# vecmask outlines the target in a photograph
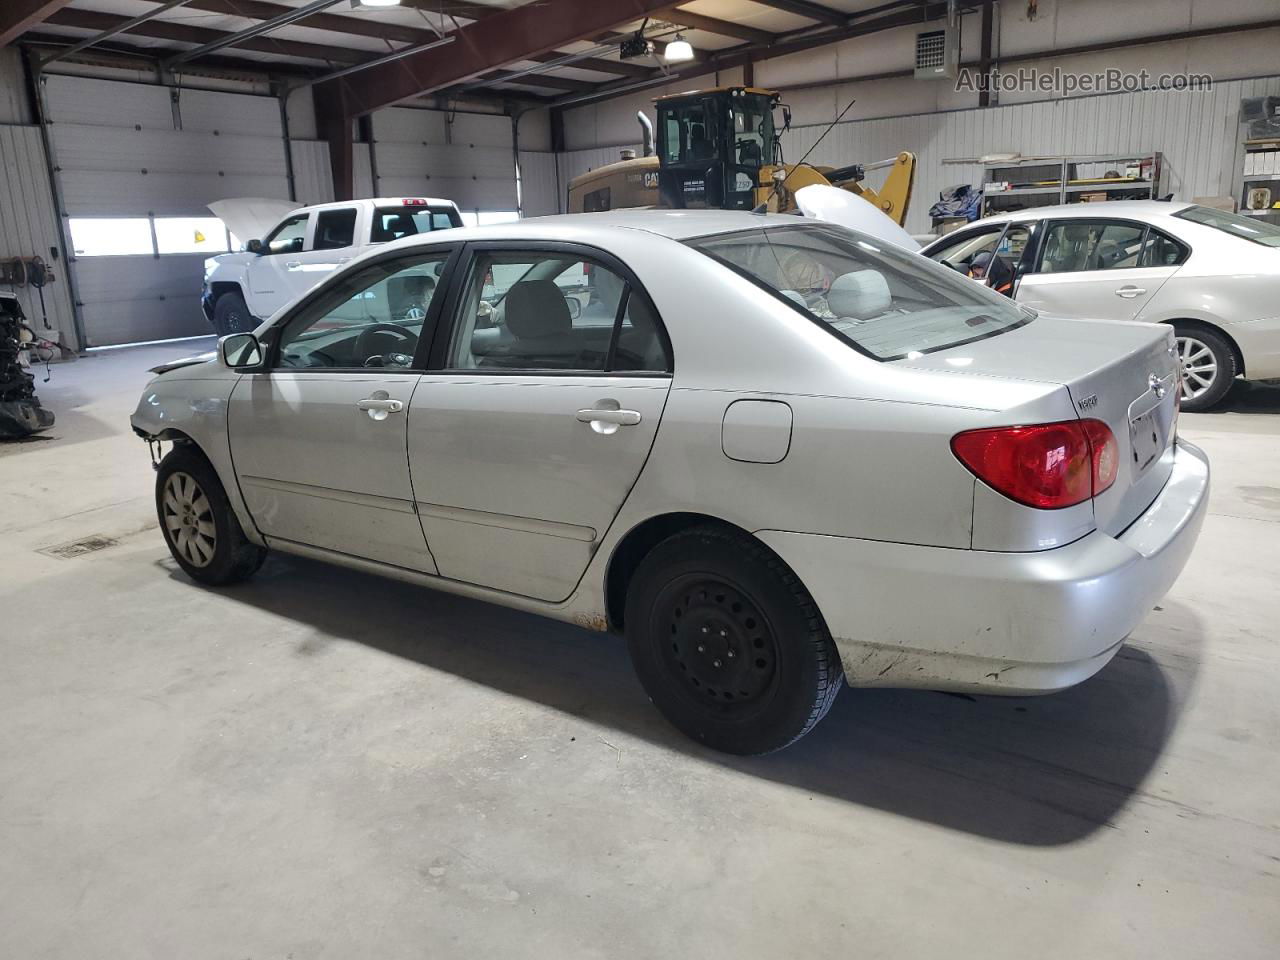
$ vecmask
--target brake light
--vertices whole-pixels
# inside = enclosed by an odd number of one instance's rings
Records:
[[[951,448],[958,459],[983,482],[1015,501],[1040,509],[1058,509],[1078,504],[1101,494],[1115,482],[1119,466],[1118,446],[1110,429],[1102,420],[1086,419],[1034,425],[979,429],[964,432],[952,437]]]
[[[402,206],[426,206],[428,202],[426,199],[418,198],[407,198],[401,200]]]

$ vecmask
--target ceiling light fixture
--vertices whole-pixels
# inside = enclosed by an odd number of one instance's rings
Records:
[[[400,5],[401,0],[351,0],[351,5],[353,9],[387,7]]]
[[[677,32],[673,40],[667,43],[664,50],[663,58],[668,62],[686,62],[694,59],[694,51],[690,43],[684,39],[681,33]]]

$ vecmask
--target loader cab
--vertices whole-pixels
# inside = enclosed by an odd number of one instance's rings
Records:
[[[668,96],[657,100],[660,205],[672,208],[752,209],[756,204],[757,189],[761,184],[761,167],[775,163],[778,143],[772,114],[779,97],[774,92],[744,87],[729,87]]]

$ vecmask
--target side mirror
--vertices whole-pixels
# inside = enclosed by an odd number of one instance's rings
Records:
[[[575,297],[566,294],[565,299],[571,320],[575,320],[581,318],[582,306],[579,300]]]
[[[245,250],[248,252],[261,255],[264,251],[264,245],[260,239],[250,239],[245,246]]]
[[[241,369],[259,367],[263,362],[263,350],[255,335],[251,333],[238,333],[224,336],[218,340],[218,354],[221,364],[232,369]]]

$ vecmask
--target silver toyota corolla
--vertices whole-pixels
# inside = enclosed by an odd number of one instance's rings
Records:
[[[269,549],[319,558],[625,635],[638,675],[656,706],[682,732],[724,751],[760,754],[796,741],[823,717],[843,683],[1020,694],[1057,691],[1102,668],[1181,571],[1205,516],[1209,471],[1204,453],[1177,437],[1178,371],[1171,327],[1045,318],[934,263],[838,227],[800,219],[725,212],[635,211],[541,219],[402,241],[360,258],[250,333],[223,338],[217,360],[164,368],[146,388],[131,423],[145,439],[173,443],[158,465],[156,504],[173,558],[196,581],[223,585],[252,575]]]

